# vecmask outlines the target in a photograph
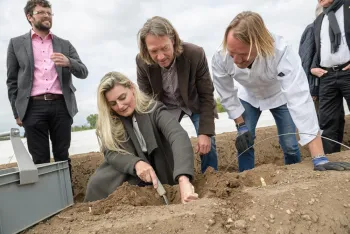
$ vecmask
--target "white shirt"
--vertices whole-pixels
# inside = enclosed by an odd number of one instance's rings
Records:
[[[214,54],[212,61],[213,82],[215,87],[221,98],[221,102],[231,119],[235,119],[242,115],[244,108],[240,102],[239,98],[262,110],[268,110],[286,104],[290,112],[292,118],[300,133],[318,134],[319,130],[318,121],[313,101],[310,95],[308,80],[302,67],[300,58],[284,40],[282,37],[273,35],[274,41],[275,53],[273,57],[265,58],[258,56],[252,65],[251,69],[241,69],[235,65],[232,57],[221,49]],[[314,136],[301,135],[299,143],[304,146],[316,137]]]
[[[322,24],[320,35],[321,47],[320,57],[321,59],[320,65],[323,67],[331,67],[337,65],[341,65],[349,61],[350,61],[350,52],[349,48],[347,44],[344,25],[344,6],[341,6],[335,13],[336,18],[341,32],[341,43],[337,52],[333,54],[331,52],[331,45],[329,33],[329,22],[328,17],[326,14],[323,19]]]

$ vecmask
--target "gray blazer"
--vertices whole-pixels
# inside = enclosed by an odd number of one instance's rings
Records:
[[[34,61],[32,45],[31,32],[29,32],[21,36],[11,39],[8,47],[7,58],[7,77],[8,95],[13,111],[14,117],[23,120],[27,109],[32,88],[34,71]],[[86,67],[81,61],[77,52],[70,42],[67,40],[62,39],[54,35],[52,40],[53,46],[53,51],[64,54],[71,61],[71,68],[64,68],[56,66],[58,76],[68,111],[71,117],[72,117],[78,112],[76,100],[74,93],[76,90],[72,83],[72,73],[75,77],[83,79],[87,77],[88,71]]]
[[[105,160],[91,177],[88,183],[85,200],[85,202],[99,200],[105,198],[116,190],[116,188],[126,181],[134,185],[142,182],[137,176],[134,169],[137,162],[141,160],[151,163],[161,183],[173,185],[177,182],[177,177],[181,175],[188,175],[192,180],[194,172],[194,155],[191,143],[187,133],[172,115],[168,112],[163,104],[157,103],[155,108],[151,113],[145,114],[134,113],[140,130],[145,140],[147,148],[147,155],[144,154],[134,132],[131,120],[131,118],[121,118],[129,139],[124,145],[125,150],[131,154],[116,153],[115,151],[106,150],[104,153]]]

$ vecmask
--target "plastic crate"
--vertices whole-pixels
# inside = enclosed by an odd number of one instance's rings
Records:
[[[68,161],[34,165],[29,156],[28,152],[21,154],[20,156],[16,154],[21,146],[15,145],[21,140],[11,136],[13,146],[18,163],[18,167],[0,170],[0,234],[10,234],[19,232],[49,217],[74,204],[69,169]],[[21,160],[27,157],[29,157],[29,160]],[[21,141],[22,146],[24,147]]]

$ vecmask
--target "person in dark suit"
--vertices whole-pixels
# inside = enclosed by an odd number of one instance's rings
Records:
[[[26,132],[28,148],[35,164],[48,163],[50,159],[49,135],[51,139],[53,154],[55,161],[63,161],[68,160],[70,165],[69,155],[68,150],[70,146],[71,136],[71,126],[74,115],[78,112],[76,100],[74,93],[76,90],[72,82],[72,74],[76,77],[84,79],[88,76],[88,71],[85,65],[81,61],[77,52],[70,42],[55,35],[50,31],[52,24],[52,19],[53,15],[50,3],[45,0],[29,0],[24,9],[26,17],[32,28],[28,33],[11,39],[9,43],[7,55],[7,77],[8,95],[15,119],[17,124],[24,127]]]
[[[116,190],[118,186],[126,182],[130,184],[142,186],[146,184],[153,185],[156,189],[159,181],[163,184],[173,185],[179,183],[181,198],[183,203],[189,202],[198,198],[190,181],[194,175],[194,155],[191,143],[186,132],[167,110],[163,104],[154,100],[138,90],[137,86],[121,73],[115,72],[110,72],[103,77],[97,90],[98,116],[96,132],[105,160],[92,176],[88,182],[85,201],[93,201],[105,198]]]
[[[316,51],[316,45],[314,31],[314,23],[312,23],[307,26],[302,35],[299,47],[299,54],[301,58],[303,68],[307,76],[309,84],[310,89],[310,93],[312,97],[315,104],[315,108],[319,117],[319,78],[311,73],[311,68],[312,64]],[[341,99],[341,112],[339,117],[338,139],[333,139],[339,142],[343,141],[344,130],[345,124],[345,117],[344,119],[345,114],[343,105],[343,101]],[[316,12],[316,18],[322,13],[323,9],[321,5],[317,3]]]
[[[341,142],[343,138],[345,121],[343,115],[343,99],[344,97],[349,107],[350,103],[350,13],[350,0],[319,0],[319,4],[323,7],[323,12],[316,19],[314,23],[314,30],[315,36],[314,38],[316,49],[311,69],[311,73],[319,79],[319,122],[321,130],[323,130],[322,136]],[[339,144],[322,138],[325,153],[330,153],[339,152],[341,148]]]
[[[179,36],[175,29],[167,19],[156,16],[147,21],[139,31],[138,36],[139,47],[140,51],[136,58],[137,68],[137,82],[141,90],[148,95],[152,95],[158,100],[164,103],[176,119],[180,122],[184,115],[188,115],[193,123],[198,137],[198,142],[196,151],[201,155],[201,171],[204,172],[209,166],[217,170],[217,156],[215,140],[214,136],[215,132],[214,120],[217,115],[216,110],[216,104],[213,94],[214,90],[204,50],[199,46],[181,41]]]

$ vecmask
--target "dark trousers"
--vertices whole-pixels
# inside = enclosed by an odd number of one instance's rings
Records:
[[[71,174],[71,165],[68,150],[70,146],[71,138],[71,127],[73,120],[69,114],[64,99],[60,100],[54,100],[50,101],[40,100],[30,100],[25,116],[22,122],[26,132],[28,149],[32,157],[35,164],[50,163],[50,157],[49,136],[52,143],[52,149],[55,162],[68,160],[70,172]]]
[[[344,97],[348,105],[350,104],[350,71],[341,71],[333,72],[329,71],[320,79],[319,98],[319,119],[320,127],[323,131],[322,136],[326,137],[339,142],[343,142],[344,127],[345,123],[344,114],[343,99]],[[322,139],[323,144],[325,153],[328,154],[340,151],[341,147],[338,143],[333,142],[326,139]]]

